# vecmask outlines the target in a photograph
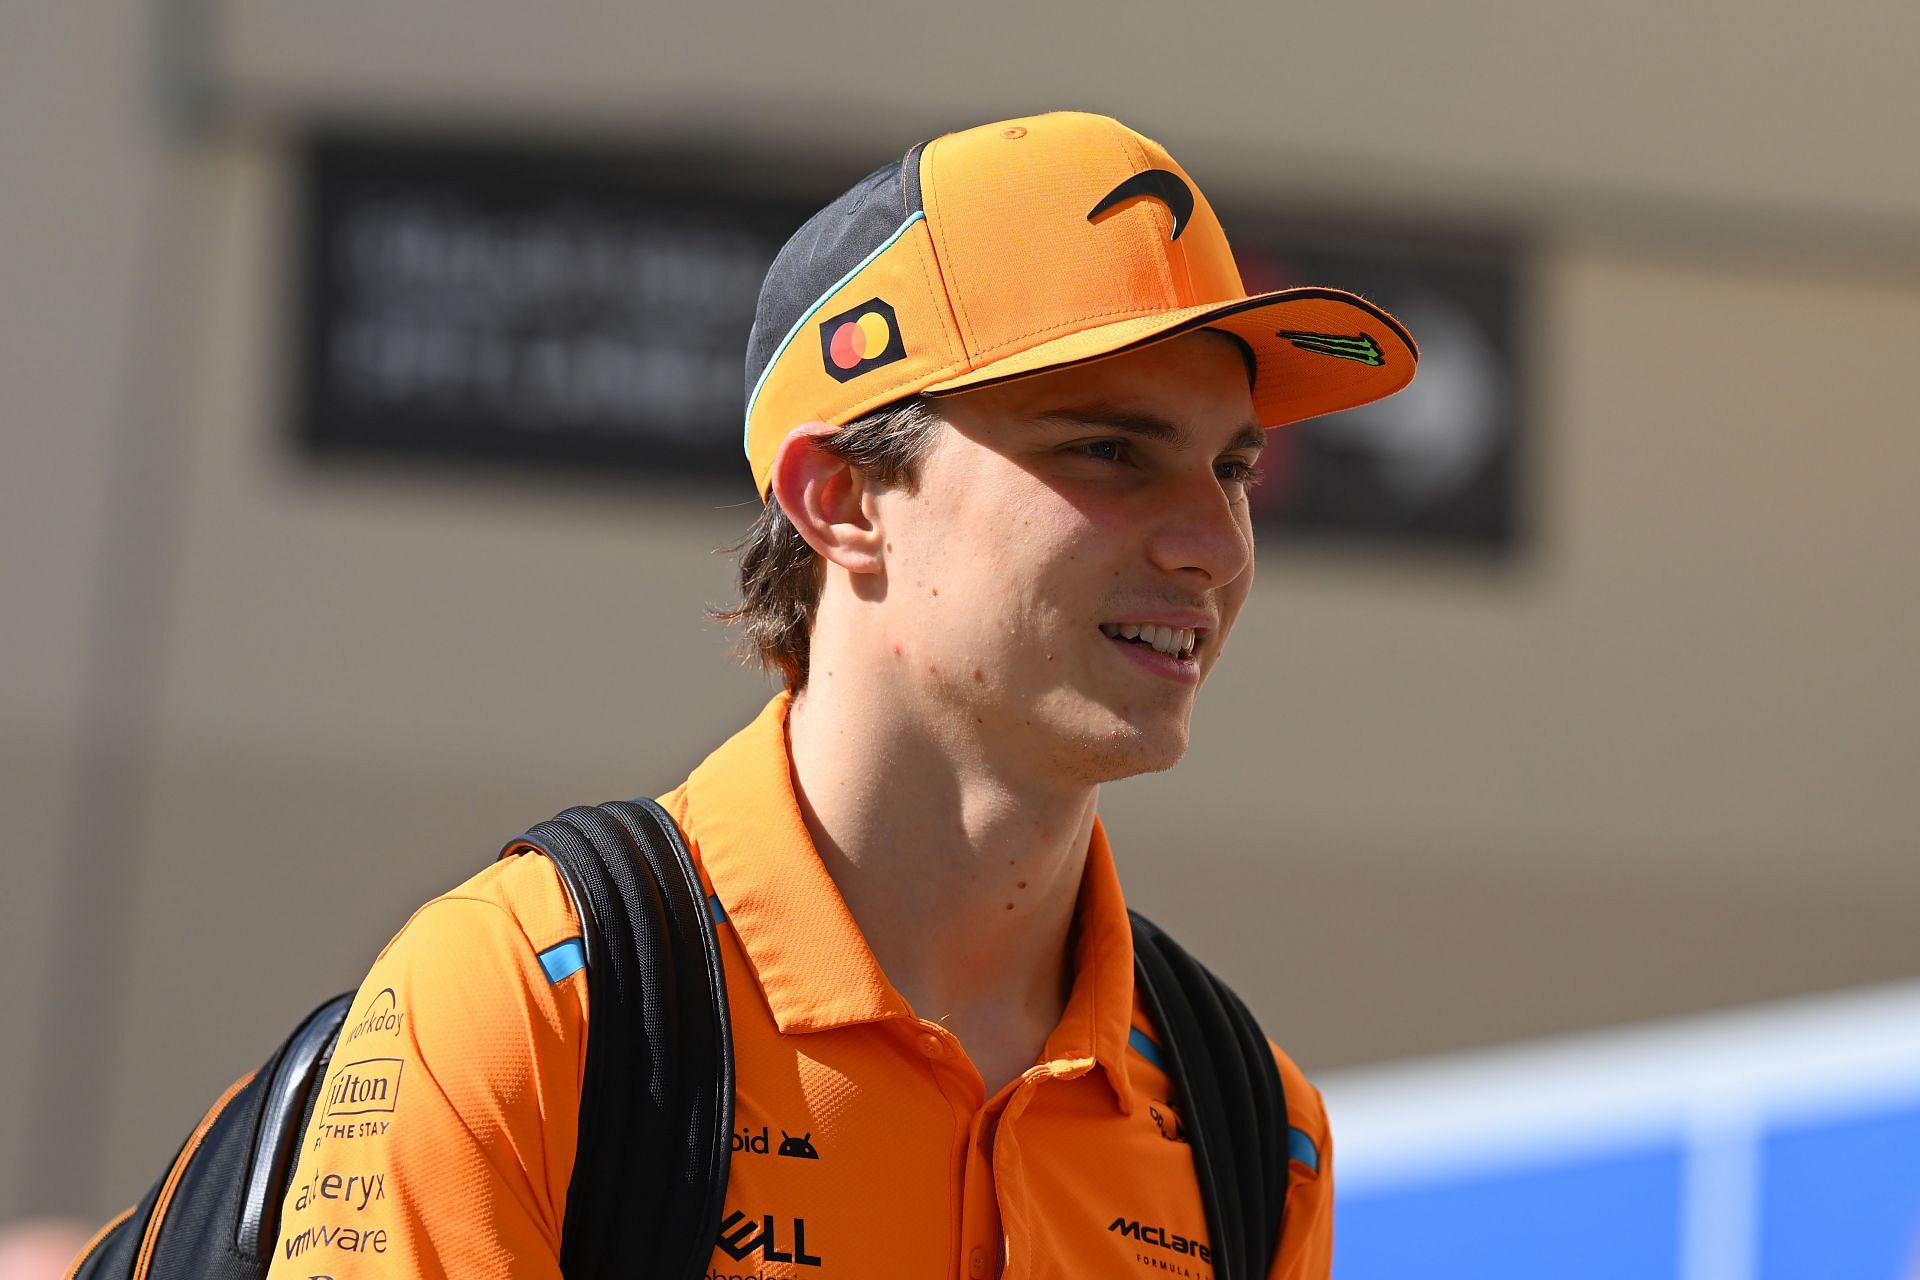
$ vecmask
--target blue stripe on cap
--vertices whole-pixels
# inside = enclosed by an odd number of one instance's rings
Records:
[[[726,923],[728,919],[727,914],[717,895],[710,895],[708,899],[708,905],[713,922],[717,925]]]
[[[539,953],[538,957],[550,983],[557,983],[585,967],[586,955],[582,939],[574,938],[562,942]]]
[[[1320,1157],[1317,1147],[1306,1133],[1297,1128],[1289,1128],[1288,1145],[1290,1159],[1304,1165],[1315,1173],[1320,1171]]]
[[[1145,1058],[1158,1069],[1165,1071],[1166,1067],[1159,1046],[1143,1032],[1137,1028],[1130,1028],[1128,1046]]]
[[[881,244],[829,288],[802,314],[779,344],[758,378],[747,403],[743,433],[743,448],[750,458],[750,425],[757,399],[768,377],[796,336],[814,315],[837,293],[895,243],[916,223],[927,216],[922,209],[913,213]]]

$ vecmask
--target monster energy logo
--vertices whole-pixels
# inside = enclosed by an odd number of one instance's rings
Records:
[[[1373,338],[1365,333],[1347,336],[1301,331],[1278,331],[1277,335],[1290,341],[1292,345],[1300,349],[1378,367],[1384,363],[1383,353]]]

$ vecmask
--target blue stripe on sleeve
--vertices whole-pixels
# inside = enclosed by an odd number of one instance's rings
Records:
[[[1288,1136],[1289,1156],[1292,1161],[1297,1161],[1318,1174],[1320,1167],[1320,1156],[1316,1146],[1308,1135],[1298,1128],[1290,1128]]]
[[[586,957],[582,939],[574,938],[562,942],[539,953],[538,957],[550,983],[557,983],[585,967]]]

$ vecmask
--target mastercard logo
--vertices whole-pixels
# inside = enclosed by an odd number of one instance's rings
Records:
[[[871,370],[904,359],[906,352],[893,307],[882,299],[875,298],[822,322],[819,328],[825,372],[837,381],[845,383]]]

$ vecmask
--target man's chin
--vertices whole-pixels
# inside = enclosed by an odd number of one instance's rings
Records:
[[[1130,769],[1114,779],[1166,771],[1178,764],[1185,756],[1188,746],[1188,736],[1182,731],[1175,742],[1160,741],[1142,744],[1142,749],[1132,757]]]
[[[1136,720],[1118,720],[1101,732],[1090,733],[1084,740],[1083,750],[1088,770],[1094,781],[1105,782],[1169,770],[1183,758],[1189,746],[1189,722],[1185,716],[1142,723]]]
[[[1115,704],[1073,697],[1062,689],[1036,700],[1025,722],[1038,758],[1048,758],[1050,772],[1090,785],[1170,769],[1184,757],[1190,740],[1191,703],[1147,708],[1133,701]]]

